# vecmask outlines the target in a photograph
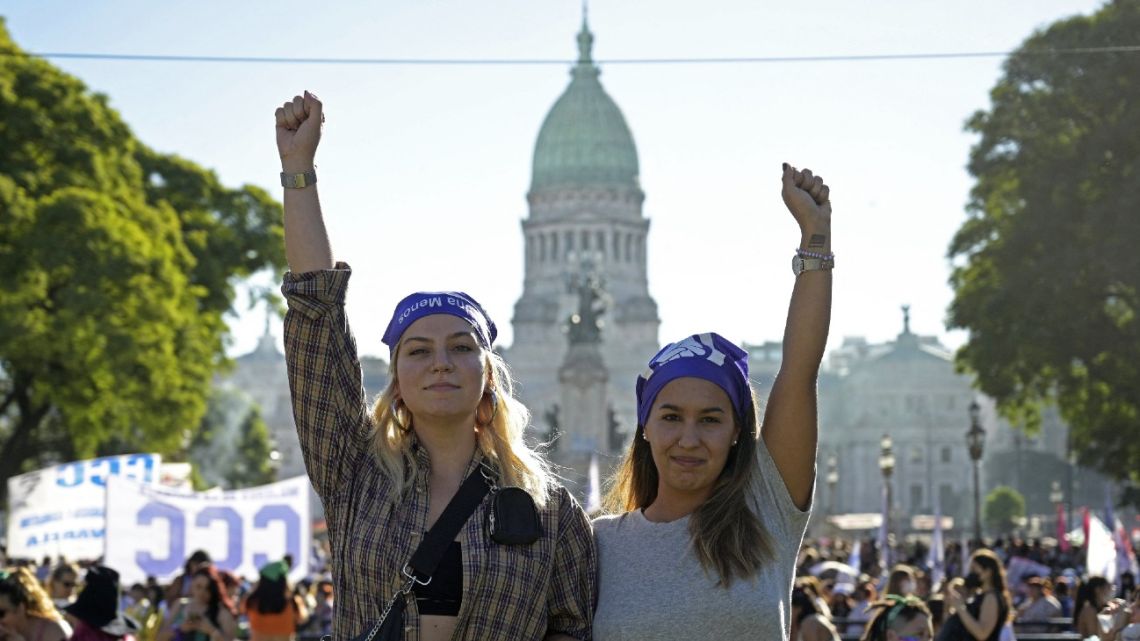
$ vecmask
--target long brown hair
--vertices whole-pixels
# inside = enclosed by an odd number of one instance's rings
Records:
[[[689,526],[695,553],[705,571],[718,575],[717,585],[728,588],[735,578],[751,579],[763,564],[774,557],[774,546],[769,533],[757,515],[756,508],[749,500],[755,485],[760,482],[758,449],[759,430],[757,397],[752,389],[752,399],[743,418],[734,414],[734,419],[741,429],[737,444],[733,447],[709,497],[691,515]],[[644,425],[638,425],[631,444],[622,462],[611,479],[605,499],[605,509],[613,514],[647,508],[657,497],[659,477],[649,444],[644,438]]]
[[[1005,607],[1008,618],[1012,619],[1016,614],[1012,604],[1012,599],[1008,587],[1004,566],[1001,560],[992,550],[982,548],[975,551],[971,556],[970,561],[978,564],[985,569],[991,572],[993,588],[997,593],[1001,603]]]
[[[210,596],[210,600],[206,610],[206,616],[216,627],[221,625],[218,616],[222,609],[236,616],[237,609],[225,589],[222,579],[214,566],[210,565],[201,568],[195,571],[191,578],[204,577],[208,580],[207,587]]]

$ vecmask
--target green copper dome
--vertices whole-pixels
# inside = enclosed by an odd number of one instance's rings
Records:
[[[637,153],[632,135],[620,110],[603,88],[599,80],[600,71],[591,58],[593,37],[584,21],[578,37],[579,53],[578,64],[571,70],[572,82],[550,110],[541,128],[535,147],[531,191],[552,188],[591,186],[624,186],[639,187],[639,169]]]

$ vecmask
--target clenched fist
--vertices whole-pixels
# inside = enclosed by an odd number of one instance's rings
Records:
[[[305,90],[303,97],[299,95],[276,110],[276,140],[284,172],[303,172],[313,169],[316,150],[320,140],[322,126],[324,119],[322,102],[313,94]]]
[[[810,169],[799,170],[784,163],[782,179],[782,198],[804,234],[830,235],[832,209],[829,198],[830,190],[821,177],[814,176]]]

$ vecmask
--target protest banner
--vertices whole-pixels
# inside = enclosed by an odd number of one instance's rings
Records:
[[[202,549],[209,553],[217,567],[247,577],[256,577],[260,566],[289,554],[293,559],[290,580],[304,578],[309,565],[311,530],[309,506],[310,491],[307,477],[302,476],[268,485],[238,490],[187,493],[158,486],[149,486],[119,478],[111,479],[107,487],[106,564],[120,572],[123,583],[140,582],[153,575],[161,582],[173,580],[182,570],[185,560],[195,550]]]
[[[121,477],[146,485],[152,484],[157,480],[162,458],[156,454],[131,454],[79,461],[57,465],[10,478],[8,482],[8,553],[10,557],[37,559],[62,556],[74,560],[96,559],[104,553],[105,486],[109,478]]]

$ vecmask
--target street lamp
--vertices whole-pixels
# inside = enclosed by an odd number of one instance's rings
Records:
[[[835,494],[839,479],[838,468],[838,461],[836,456],[832,453],[827,460],[828,471],[825,478],[829,488],[829,500],[828,515],[834,515],[835,511]]]
[[[1059,525],[1064,495],[1062,491],[1060,481],[1054,480],[1051,484],[1051,490],[1049,496],[1049,501],[1054,505],[1054,520],[1056,525]],[[1067,533],[1057,532],[1061,536],[1067,536]],[[1063,541],[1059,540],[1057,544],[1063,546]]]
[[[891,438],[888,434],[884,434],[880,442],[881,450],[879,465],[885,481],[889,481],[893,473],[895,465],[895,458],[893,452],[893,442]]]
[[[888,434],[884,434],[880,442],[881,451],[879,461],[879,465],[884,479],[885,503],[884,524],[887,537],[887,545],[880,552],[883,558],[883,568],[889,567],[889,537],[891,530],[892,496],[892,490],[890,480],[894,470],[896,461],[893,451],[893,443],[891,438]]]
[[[983,454],[985,431],[981,426],[980,417],[981,410],[979,405],[975,399],[969,406],[970,428],[966,434],[969,455],[973,463],[974,493],[974,536],[980,547],[982,539],[980,495],[980,487],[979,464]]]

